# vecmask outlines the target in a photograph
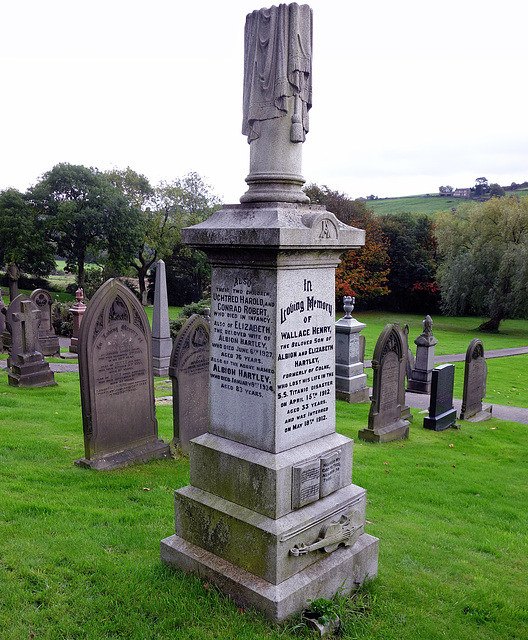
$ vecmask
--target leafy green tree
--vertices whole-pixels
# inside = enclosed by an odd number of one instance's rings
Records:
[[[160,188],[153,188],[147,178],[129,168],[122,170],[116,169],[106,173],[113,184],[122,191],[130,204],[138,208],[141,212],[141,233],[142,237],[135,255],[129,264],[137,273],[139,285],[139,296],[143,304],[147,305],[147,295],[146,278],[149,270],[156,261],[160,259],[164,260],[171,255],[175,245],[180,239],[180,230],[177,222],[172,214],[172,207]]]
[[[483,177],[481,177],[476,179],[475,186],[475,193],[477,197],[479,197],[485,194],[489,191],[489,186],[487,178]]]
[[[48,275],[55,267],[53,248],[46,238],[42,222],[28,203],[25,195],[15,189],[8,189],[0,192],[0,264],[14,265],[20,271],[39,276]]]
[[[438,214],[436,234],[442,262],[438,270],[438,281],[440,286],[444,311],[451,315],[474,314],[491,317],[489,321],[482,324],[479,328],[484,331],[497,331],[502,319],[514,317],[526,317],[528,313],[528,198],[509,197],[505,198],[493,198],[483,204],[467,203],[455,212]]]
[[[129,203],[121,190],[114,185],[106,175],[93,168],[62,163],[43,175],[41,179],[29,192],[29,197],[39,217],[43,220],[50,239],[55,243],[57,253],[65,258],[68,269],[78,274],[79,286],[83,287],[85,265],[88,260],[105,263],[107,267],[117,272],[127,267],[141,240],[140,210]]]
[[[178,305],[189,303],[200,299],[210,283],[210,268],[203,252],[184,245],[181,241],[181,229],[204,221],[220,208],[221,200],[213,193],[212,189],[197,172],[192,172],[181,178],[177,179],[170,183],[162,182],[156,188],[156,211],[170,222],[175,237],[172,253],[166,261],[167,282],[169,299],[178,300]],[[178,292],[173,290],[179,288]]]
[[[504,197],[505,195],[505,189],[497,183],[491,183],[489,186],[489,195],[492,197]]]
[[[434,235],[434,222],[425,214],[412,214],[405,211],[380,217],[381,228],[388,240],[388,253],[390,261],[390,271],[388,277],[388,285],[390,292],[385,302],[387,307],[396,311],[404,310],[422,313],[430,313],[436,310],[438,299],[438,289],[435,284],[436,264],[436,241]]]

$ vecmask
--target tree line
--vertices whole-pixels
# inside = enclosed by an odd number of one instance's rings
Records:
[[[103,172],[76,165],[58,164],[25,193],[10,188],[0,193],[0,264],[11,265],[23,272],[45,276],[54,269],[56,255],[66,260],[66,268],[77,275],[79,286],[84,287],[88,264],[96,263],[106,276],[131,275],[138,279],[140,299],[146,304],[149,279],[152,287],[155,262],[160,258],[166,261],[169,303],[180,306],[206,296],[210,283],[210,272],[205,254],[181,244],[181,229],[206,219],[221,206],[220,200],[198,173],[190,173],[182,178],[152,186],[146,177],[130,169]],[[528,198],[495,196],[483,203],[465,201],[456,210],[431,217],[425,214],[397,213],[376,217],[366,201],[353,199],[328,187],[309,184],[304,188],[312,203],[323,205],[345,224],[366,229],[365,247],[344,253],[336,272],[336,299],[339,305],[344,295],[356,296],[356,309],[380,309],[414,313],[444,313],[456,315],[478,315],[490,318],[480,328],[496,331],[502,319],[528,315]]]
[[[198,173],[190,173],[182,178],[152,186],[146,177],[130,169],[102,172],[97,169],[62,162],[43,175],[25,194],[13,188],[0,192],[0,264],[11,265],[19,271],[39,276],[49,275],[55,268],[55,257],[65,259],[67,271],[77,274],[78,285],[84,289],[88,265],[95,264],[109,277],[116,275],[132,275],[138,278],[140,299],[146,304],[147,274],[158,259],[168,260],[188,288],[203,289],[207,268],[204,254],[181,245],[181,228],[204,221],[221,203]]]

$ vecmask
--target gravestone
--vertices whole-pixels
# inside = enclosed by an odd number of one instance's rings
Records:
[[[78,354],[78,350],[80,330],[82,320],[87,307],[82,301],[84,296],[83,288],[78,288],[76,291],[76,303],[73,304],[71,308],[73,328],[72,337],[70,343],[69,352],[73,354]]]
[[[1,289],[0,290],[0,352],[3,352],[5,350],[4,343],[4,332],[6,332],[6,319],[7,307],[3,299]]]
[[[154,405],[154,392],[150,327],[144,309],[130,290],[115,279],[110,279],[98,290],[89,303],[80,328],[79,343],[79,369],[85,450],[85,457],[76,461],[77,465],[89,467],[99,470],[113,469],[137,462],[169,456],[169,446],[158,438],[158,429]]]
[[[406,403],[405,384],[405,380],[407,373],[407,362],[405,357],[405,353],[409,353],[408,342],[409,326],[405,323],[402,328],[399,323],[394,324],[400,332],[402,343],[402,353],[404,354],[400,364],[401,369],[400,371],[399,402],[401,406],[401,418],[405,420],[411,421],[413,420],[413,416],[410,411],[410,407]]]
[[[13,320],[13,314],[22,312],[21,302],[31,299],[25,294],[20,294],[11,300],[6,310],[6,325],[3,342],[9,353],[7,361],[7,367],[10,368],[18,353],[22,353],[23,349],[22,324]],[[32,315],[36,325],[35,329],[38,333],[38,327],[40,320],[36,315]],[[32,310],[37,310],[33,304]]]
[[[169,372],[169,367],[173,345],[170,334],[165,264],[163,260],[158,260],[156,269],[155,288],[152,325],[153,370],[155,376],[167,376]]]
[[[38,333],[41,313],[30,299],[23,299],[18,295],[12,307],[8,309],[8,322],[12,329],[12,335],[16,336],[11,346],[11,371],[8,376],[8,381],[11,386],[24,387],[43,387],[56,385],[53,372],[49,369],[49,363],[45,361],[40,350]],[[19,312],[13,309],[19,305]]]
[[[491,418],[492,410],[492,405],[483,405],[482,401],[486,393],[487,369],[483,345],[482,341],[478,338],[474,338],[470,343],[466,353],[465,362],[463,394],[462,406],[460,415],[460,419],[475,422],[484,421]]]
[[[52,356],[60,353],[59,339],[54,330],[52,322],[52,309],[53,299],[50,293],[43,289],[36,289],[31,294],[30,298],[41,312],[41,317],[39,329],[39,342],[41,350],[44,356]]]
[[[10,301],[13,301],[19,294],[18,287],[18,283],[20,275],[20,271],[16,264],[9,264],[7,268],[8,281],[9,289],[9,293]]]
[[[454,365],[450,364],[445,364],[433,369],[432,378],[431,395],[429,409],[429,415],[424,418],[423,426],[428,429],[438,431],[442,431],[449,428],[455,424],[456,420],[456,411],[453,404],[453,393],[455,369]]]
[[[423,321],[423,333],[414,341],[417,346],[416,358],[408,379],[407,386],[407,390],[414,393],[429,394],[431,390],[432,371],[434,367],[434,356],[435,346],[438,341],[433,335],[432,330],[433,321],[428,314]]]
[[[336,338],[336,398],[351,403],[361,403],[369,401],[369,391],[367,387],[367,377],[364,371],[360,345],[360,331],[366,327],[365,323],[361,323],[352,317],[351,313],[354,307],[354,298],[346,295],[344,302],[345,316],[338,321],[335,326]]]
[[[386,325],[379,337],[375,348],[372,361],[373,375],[373,384],[372,401],[368,421],[368,427],[359,431],[358,437],[363,440],[375,442],[385,442],[407,438],[409,433],[409,422],[401,417],[402,411],[401,398],[405,380],[402,363],[405,354],[403,335],[398,323]]]
[[[335,268],[343,250],[364,244],[364,232],[344,225],[322,206],[305,204],[300,171],[301,144],[307,129],[307,110],[311,104],[311,9],[294,4],[255,11],[247,17],[245,42],[244,127],[250,146],[249,191],[241,197],[242,205],[226,205],[206,221],[182,232],[183,241],[207,253],[212,269],[209,431],[190,442],[190,485],[175,492],[175,534],[161,541],[161,557],[168,565],[197,574],[215,584],[241,606],[261,609],[269,619],[279,621],[304,609],[309,598],[330,598],[340,589],[346,593],[377,573],[378,540],[364,533],[366,491],[351,482],[353,441],[335,432]],[[279,82],[268,84],[270,71]]]
[[[192,315],[184,324],[175,341],[170,361],[169,374],[172,380],[173,392],[173,403],[174,443],[180,446],[184,453],[189,454],[190,440],[207,432],[209,415],[209,369],[210,347],[210,329],[208,311],[205,319],[197,314]]]

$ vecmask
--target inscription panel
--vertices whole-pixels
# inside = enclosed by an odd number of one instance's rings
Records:
[[[210,374],[211,384],[211,407],[210,432],[252,446],[276,453],[335,431],[334,328],[334,268],[299,270],[227,269],[219,266],[213,272]]]

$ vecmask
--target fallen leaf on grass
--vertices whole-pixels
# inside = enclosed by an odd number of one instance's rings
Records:
[[[493,427],[489,428],[492,430],[497,430],[497,427]]]
[[[150,491],[151,489],[147,487],[142,487],[142,490],[146,491]]]
[[[454,447],[454,444],[449,444],[449,447]]]
[[[386,462],[383,462],[384,465],[388,465],[390,463]]]

